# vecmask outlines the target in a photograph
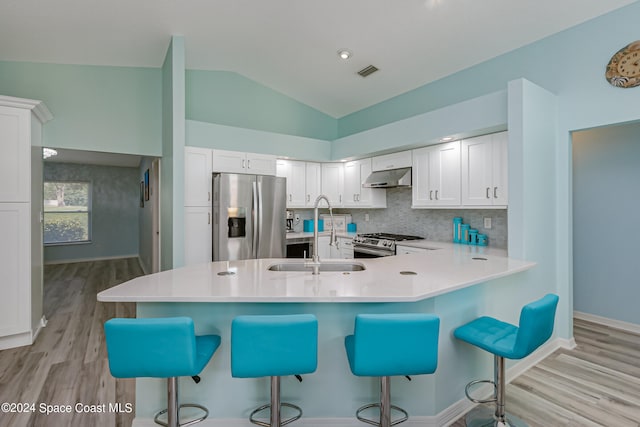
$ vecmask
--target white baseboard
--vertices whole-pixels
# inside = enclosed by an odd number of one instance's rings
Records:
[[[121,255],[105,257],[80,258],[73,259],[55,260],[45,260],[44,265],[52,265],[72,263],[87,262],[98,261],[119,259],[132,258],[139,258],[139,254],[131,254],[127,255]]]
[[[638,324],[627,322],[622,321],[604,317],[577,311],[573,311],[574,318],[582,320],[600,324],[614,328],[638,334],[640,334],[640,325]]]
[[[42,329],[42,328],[46,327],[46,326],[48,322],[45,316],[43,315],[38,324],[34,333],[33,332],[33,337],[32,342],[35,342],[37,338],[37,337]]]
[[[412,427],[441,427],[450,425],[462,417],[476,405],[464,398],[463,398],[434,416],[412,416],[401,426]],[[546,343],[528,357],[523,359],[507,370],[507,382],[510,382],[558,349],[562,348],[571,349],[576,346],[574,339],[555,338]],[[294,424],[306,427],[363,427],[363,423],[358,421],[355,417],[341,418],[302,418]],[[222,419],[210,418],[197,425],[203,427],[253,427],[248,419]],[[157,427],[152,419],[135,418],[132,427]],[[493,393],[492,386],[486,385],[477,388],[477,395],[487,397]],[[492,378],[494,373],[488,372],[486,378]]]

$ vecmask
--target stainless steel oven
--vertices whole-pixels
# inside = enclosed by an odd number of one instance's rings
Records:
[[[388,256],[392,256],[396,254],[396,242],[401,241],[423,239],[423,237],[385,233],[367,233],[363,234],[359,234],[354,238],[353,242],[354,258],[375,258]]]

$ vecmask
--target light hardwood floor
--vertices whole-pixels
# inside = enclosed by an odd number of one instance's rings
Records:
[[[523,419],[532,427],[554,427],[558,426],[585,427],[640,427],[640,335],[610,328],[599,324],[574,319],[574,335],[577,345],[573,350],[560,349],[520,376],[507,386],[507,411]],[[465,427],[464,421],[460,420],[452,426]]]
[[[64,404],[134,403],[135,380],[114,380],[109,373],[102,329],[104,321],[113,317],[134,317],[135,304],[104,304],[96,301],[96,294],[102,290],[143,274],[136,259],[124,259],[50,266],[45,267],[45,313],[49,321],[34,345],[0,352],[0,402]],[[577,347],[572,350],[558,350],[507,386],[507,410],[525,420],[533,427],[583,426],[626,427],[640,427],[640,335],[606,327],[598,324],[575,320],[574,331]],[[40,413],[16,415],[0,413],[0,427],[40,426],[45,427],[99,427],[130,427],[134,415],[125,413],[53,415],[46,416]],[[457,420],[454,427],[465,427],[464,420]]]
[[[40,412],[40,405],[99,405],[113,403],[135,403],[135,380],[115,380],[109,373],[103,330],[103,322],[112,317],[135,317],[135,304],[98,303],[95,296],[102,290],[143,274],[136,258],[45,266],[44,273],[44,309],[48,324],[43,328],[34,345],[0,351],[0,402],[35,403],[35,412],[19,414],[0,413],[0,427],[40,426],[45,427],[91,427],[130,427],[134,414],[108,412],[96,414],[81,414],[74,411],[70,414],[54,414],[46,415]]]

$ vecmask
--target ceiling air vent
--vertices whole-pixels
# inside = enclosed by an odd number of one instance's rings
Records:
[[[370,75],[379,70],[378,68],[372,65],[370,65],[357,72],[359,75],[364,78]]]

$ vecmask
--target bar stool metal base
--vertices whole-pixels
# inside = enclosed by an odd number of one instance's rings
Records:
[[[301,418],[303,413],[301,408],[292,404],[280,401],[280,376],[271,376],[271,403],[262,406],[254,410],[250,415],[249,419],[251,423],[265,427],[279,427],[284,426]],[[281,406],[289,407],[297,411],[297,414],[292,417],[283,420],[281,417]],[[269,423],[255,419],[255,415],[270,408],[270,421]]]
[[[356,416],[358,420],[379,427],[390,427],[399,424],[408,420],[408,414],[405,410],[390,403],[390,377],[386,376],[384,377],[380,377],[380,403],[368,404],[361,407],[356,411]],[[366,418],[360,415],[364,410],[375,407],[380,408],[380,416],[378,421]],[[391,414],[391,410],[395,410],[402,413],[402,417],[392,421]]]
[[[187,427],[202,421],[207,418],[209,413],[207,408],[201,405],[195,404],[182,404],[178,406],[180,409],[188,407],[189,408],[196,408],[204,411],[204,415],[184,423],[178,423],[178,427]],[[165,427],[170,427],[168,423],[160,420],[159,418],[164,414],[168,412],[168,409],[164,409],[156,414],[154,418],[155,423]]]
[[[468,413],[465,418],[466,427],[528,427],[528,424],[519,418],[505,412],[504,418],[505,418],[504,422],[499,421],[495,416],[493,409],[482,406],[478,406]]]
[[[178,377],[171,377],[167,379],[167,392],[168,408],[157,413],[154,417],[154,422],[164,427],[187,427],[202,421],[208,417],[209,413],[206,407],[196,404],[178,404]],[[187,407],[201,409],[204,413],[204,415],[181,424],[179,418],[180,409]],[[165,422],[159,419],[165,412],[167,415],[167,421]]]

